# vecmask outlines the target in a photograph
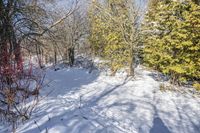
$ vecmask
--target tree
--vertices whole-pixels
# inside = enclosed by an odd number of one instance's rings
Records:
[[[158,2],[156,8],[152,9],[155,11],[152,15],[151,11],[147,14],[146,21],[144,31],[146,36],[145,37],[145,46],[144,50],[145,56],[145,61],[150,67],[154,67],[155,69],[159,70],[164,73],[170,75],[172,83],[180,83],[185,81],[189,79],[196,80],[200,78],[199,68],[200,68],[199,60],[200,54],[200,43],[198,38],[200,37],[200,6],[199,6],[191,1],[178,2],[169,0],[166,1]]]
[[[54,61],[56,65],[57,63],[57,56],[59,56],[63,58],[61,59],[65,62],[69,63],[70,66],[73,66],[76,52],[79,46],[80,40],[83,39],[86,34],[87,30],[85,27],[86,23],[85,16],[81,11],[80,9],[75,10],[70,16],[61,23],[52,29],[51,33],[49,33],[49,37],[48,37],[45,39],[43,39],[53,45],[50,51],[54,51],[51,53],[54,53]],[[61,17],[64,11],[62,10],[60,10],[58,11],[51,16],[53,17],[51,18],[56,19]]]
[[[133,76],[134,74],[134,69],[133,67],[135,54],[134,50],[136,49],[138,38],[138,24],[137,26],[139,12],[135,9],[134,4],[129,0],[119,0],[115,1],[111,0],[108,0],[104,5],[99,3],[96,1],[94,1],[91,7],[90,16],[91,24],[90,41],[91,41],[94,52],[99,55],[110,61],[111,70],[113,71],[113,74],[119,69],[129,64],[129,74]]]
[[[39,39],[63,21],[70,15],[73,13],[77,6],[72,7],[65,15],[55,21],[51,23],[49,17],[48,19],[46,10],[43,5],[45,1],[29,0],[0,0],[0,111],[1,121],[4,118],[13,125],[13,132],[15,132],[16,124],[17,120],[24,120],[29,119],[29,117],[38,100],[39,91],[42,86],[43,76],[33,74],[33,69],[31,64],[29,69],[24,68],[23,57],[25,52],[24,47],[29,44],[35,44],[36,51],[38,54],[42,54],[41,43]],[[32,100],[30,106],[25,105]],[[34,83],[35,87],[32,86]]]
[[[77,11],[72,14],[67,23],[69,32],[69,43],[68,48],[66,52],[68,53],[68,57],[70,66],[73,66],[75,58],[75,48],[79,48],[78,47],[79,40],[87,33],[85,33],[86,29],[84,29],[85,25],[85,21],[84,18],[85,16],[80,13],[81,12],[77,10]]]

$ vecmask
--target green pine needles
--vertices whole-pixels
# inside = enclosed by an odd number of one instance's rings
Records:
[[[145,19],[145,24],[143,25],[144,45],[144,60],[147,65],[156,69],[170,76],[172,83],[182,83],[188,80],[200,80],[200,6],[191,1],[178,2],[170,0],[162,1],[157,3],[157,4],[154,8],[150,8],[148,13]]]

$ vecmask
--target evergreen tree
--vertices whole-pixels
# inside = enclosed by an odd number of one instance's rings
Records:
[[[129,7],[128,6],[130,1],[124,0],[107,0],[105,4],[101,4],[96,1],[93,2],[90,13],[91,26],[90,41],[92,44],[93,49],[96,54],[101,56],[110,61],[109,64],[110,65],[113,72],[113,74],[119,69],[122,67],[127,66],[129,63],[130,75],[134,75],[133,66],[133,58],[134,56],[133,51],[134,39],[134,35],[136,32],[135,28],[135,24],[132,22],[135,22],[136,17],[131,17],[134,12],[129,12],[131,11]]]
[[[158,2],[153,10],[154,14],[152,14],[152,8],[147,15],[146,22],[144,27],[145,39],[145,43],[144,54],[145,52],[144,60],[149,66],[161,71],[166,74],[170,75],[173,83],[179,83],[187,80],[188,79],[200,79],[200,35],[200,6],[191,1],[178,2],[174,1],[167,0],[167,1]]]

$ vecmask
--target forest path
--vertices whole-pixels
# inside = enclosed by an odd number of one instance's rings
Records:
[[[117,73],[116,76],[109,76],[102,72],[101,73],[97,71],[90,74],[85,69],[71,68],[65,68],[57,71],[54,71],[50,69],[46,70],[47,74],[47,82],[51,81],[50,85],[43,89],[42,94],[44,97],[47,93],[51,92],[48,96],[39,103],[37,110],[35,110],[33,117],[18,128],[16,132],[23,133],[47,133],[71,133],[127,133],[200,133],[200,99],[194,98],[191,96],[169,91],[165,92],[161,92],[159,89],[160,82],[156,81],[156,74],[138,67],[136,70],[136,76],[134,79],[126,78],[126,74],[122,72]],[[0,132],[6,131],[3,128]]]

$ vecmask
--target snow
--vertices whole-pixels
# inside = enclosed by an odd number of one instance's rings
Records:
[[[46,69],[46,83],[49,83],[41,92],[42,99],[33,114],[32,118],[20,125],[17,130],[17,133],[72,133],[200,133],[200,99],[192,97],[191,95],[185,94],[181,94],[177,92],[168,91],[164,92],[159,90],[160,82],[156,81],[152,75],[153,72],[148,71],[141,67],[136,68],[136,78],[127,78],[126,73],[120,72],[115,75],[117,76],[112,76],[96,70],[88,74],[88,70],[79,68],[65,68],[55,71],[50,68]],[[0,126],[0,132],[9,132],[5,127]]]

